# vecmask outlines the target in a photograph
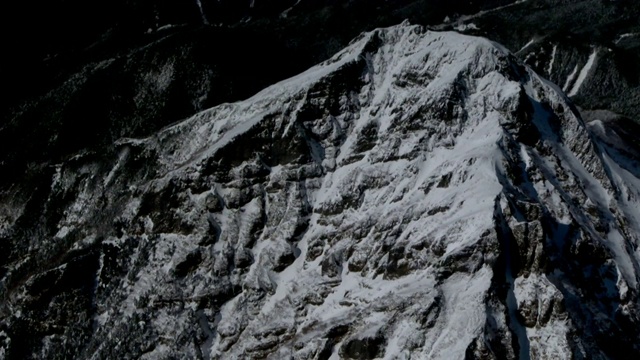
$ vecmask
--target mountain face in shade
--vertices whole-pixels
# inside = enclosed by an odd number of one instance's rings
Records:
[[[52,166],[41,166],[0,191],[1,288],[0,353],[5,358],[138,358],[451,359],[621,359],[640,354],[640,284],[640,148],[628,128],[596,112],[587,125],[561,89],[537,75],[503,47],[485,39],[404,24],[365,33],[328,60],[292,78],[273,85],[246,100],[216,106],[144,137],[126,137],[100,151],[83,151]]]

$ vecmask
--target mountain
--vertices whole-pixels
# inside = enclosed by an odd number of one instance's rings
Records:
[[[577,105],[586,110],[608,110],[638,122],[640,118],[639,106],[640,92],[640,73],[637,65],[640,59],[640,5],[635,1],[610,1],[588,0],[573,1],[535,0],[517,2],[487,11],[451,18],[449,23],[435,27],[442,30],[456,29],[465,33],[484,36],[505,45],[540,74],[562,87]]]
[[[487,0],[483,1],[443,0],[305,0],[235,1],[221,0],[177,1],[120,0],[88,3],[76,0],[37,0],[16,4],[1,24],[0,38],[5,55],[1,58],[0,76],[6,89],[0,113],[0,184],[16,181],[31,167],[57,163],[82,150],[100,151],[121,137],[140,137],[147,136],[172,123],[219,104],[245,99],[270,85],[295,75],[316,64],[329,58],[362,32],[397,24],[405,20],[437,30],[452,30],[489,38],[504,45],[539,73],[564,88],[579,108],[590,111],[607,110],[638,123],[639,115],[640,54],[636,35],[640,32],[640,3],[634,1],[574,0]]]
[[[404,24],[362,34],[329,60],[242,101],[218,105],[144,137],[125,137],[99,151],[82,151],[51,166],[31,167],[23,178],[2,188],[0,195],[1,296],[0,305],[0,354],[7,359],[40,358],[262,358],[327,359],[332,358],[621,359],[640,354],[639,334],[640,147],[630,126],[614,114],[593,112],[587,124],[561,89],[539,76],[505,48],[486,39]]]
[[[495,0],[472,3],[466,1],[406,0],[389,2],[384,0],[312,1],[303,0],[237,1],[220,0],[180,1],[116,0],[89,4],[76,0],[36,0],[17,4],[1,24],[0,38],[5,55],[1,58],[0,75],[7,90],[0,108],[0,173],[6,174],[0,182],[21,176],[28,167],[44,163],[55,163],[79,151],[90,149],[96,151],[122,137],[147,136],[167,125],[218,104],[245,99],[268,86],[297,74],[333,55],[361,32],[397,24],[409,17],[412,22],[439,23],[446,16],[465,9],[465,14],[510,2],[505,0]]]

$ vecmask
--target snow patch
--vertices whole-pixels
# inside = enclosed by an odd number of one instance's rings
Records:
[[[579,66],[577,63],[573,70],[569,75],[566,80],[564,85],[562,88],[563,91],[566,92],[573,81],[578,71]]]
[[[479,29],[475,23],[462,23],[458,25],[454,28],[454,29],[460,32],[463,32],[469,30],[477,30]]]
[[[580,72],[580,73],[576,81],[571,90],[568,94],[568,96],[575,96],[578,92],[584,81],[587,77],[596,60],[597,52],[597,48],[589,57],[587,62]]]
[[[203,8],[201,0],[195,0],[201,16],[202,21],[204,25],[209,25],[209,23]]]
[[[636,37],[640,35],[640,33],[626,33],[619,35],[614,42],[616,44],[617,44],[623,40],[629,38]]]
[[[536,42],[536,39],[532,39],[528,42],[521,48],[517,51],[518,53],[521,52]]]
[[[553,67],[557,51],[557,49],[558,45],[554,45],[552,51],[551,58],[548,66],[546,70],[546,73],[550,76],[551,76],[553,69]]]

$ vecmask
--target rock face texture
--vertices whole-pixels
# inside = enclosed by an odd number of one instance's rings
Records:
[[[403,25],[365,33],[329,60],[297,76],[270,87],[247,100],[214,107],[144,138],[123,138],[104,152],[81,152],[52,167],[30,169],[28,177],[0,189],[0,356],[9,359],[38,358],[127,358],[460,359],[618,359],[640,356],[640,250],[640,148],[625,131],[597,119],[586,125],[561,89],[541,78],[501,46],[481,38]]]

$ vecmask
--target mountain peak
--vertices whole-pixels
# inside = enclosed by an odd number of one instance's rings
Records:
[[[55,167],[45,194],[26,204],[41,211],[38,223],[27,223],[18,202],[5,202],[13,215],[4,217],[3,236],[13,236],[4,287],[14,312],[5,318],[2,351],[11,355],[38,353],[51,358],[72,352],[74,357],[117,357],[122,354],[151,358],[181,356],[205,358],[509,358],[606,358],[640,351],[632,330],[638,328],[638,294],[640,214],[638,168],[606,140],[587,128],[563,93],[522,64],[504,48],[485,39],[403,24],[363,34],[331,59],[240,102],[216,106],[143,139],[121,139],[108,154],[81,154]],[[84,282],[66,284],[83,260],[91,270]],[[38,327],[28,327],[45,313],[64,314]],[[56,301],[76,294],[76,301]]]

